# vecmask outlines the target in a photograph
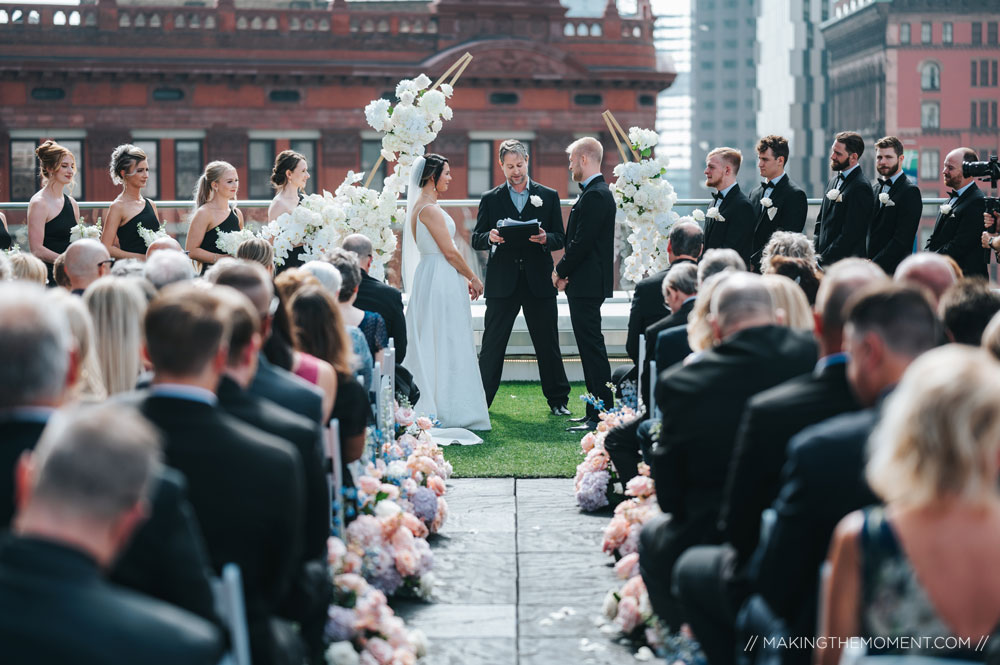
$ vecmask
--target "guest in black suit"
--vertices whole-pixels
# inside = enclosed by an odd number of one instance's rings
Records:
[[[942,170],[942,180],[949,189],[949,201],[941,207],[931,235],[926,243],[926,250],[950,256],[958,263],[965,276],[977,276],[988,277],[988,252],[983,252],[982,237],[984,229],[985,197],[972,178],[963,178],[962,161],[978,161],[978,154],[970,148],[959,148],[952,151],[946,156]]]
[[[877,501],[863,478],[867,438],[878,421],[881,401],[897,382],[913,359],[936,345],[940,336],[939,323],[924,293],[916,288],[894,284],[869,287],[855,295],[847,304],[844,344],[849,357],[847,375],[854,395],[866,410],[843,414],[803,430],[790,441],[774,508],[777,518],[768,538],[762,541],[755,552],[750,571],[751,588],[762,596],[770,610],[785,622],[793,635],[809,637],[815,634],[819,573],[833,530],[840,519],[848,513]],[[788,654],[792,662],[808,662],[810,655],[807,649]],[[746,629],[755,630],[752,615]]]
[[[922,211],[922,197],[916,184],[910,181],[902,171],[903,144],[895,136],[887,136],[876,141],[876,167],[879,177],[873,187],[875,209],[867,239],[867,256],[882,268],[887,274],[892,275],[901,261],[912,253]]]
[[[867,284],[889,282],[884,273],[870,262],[859,259],[847,259],[831,267],[824,278],[815,305],[816,333],[821,356],[814,370],[751,397],[744,412],[730,466],[718,523],[724,545],[709,545],[690,548],[678,561],[674,570],[677,589],[689,623],[713,665],[732,662],[734,654],[736,613],[749,591],[746,567],[758,543],[762,513],[772,503],[778,492],[780,471],[785,461],[785,451],[790,438],[804,428],[836,415],[860,408],[850,390],[846,375],[847,356],[843,352],[843,309],[847,300]]]
[[[571,322],[581,358],[587,391],[609,409],[613,407],[613,395],[607,385],[612,377],[601,325],[601,307],[605,299],[612,295],[614,283],[614,231],[616,207],[613,197],[600,171],[603,155],[603,146],[591,136],[574,141],[567,149],[573,180],[581,185],[582,193],[571,209],[567,227],[565,254],[552,273],[552,282],[559,291],[565,291],[568,299]],[[594,430],[598,421],[598,408],[588,403],[583,423],[569,430]]]
[[[109,406],[54,418],[31,457],[20,462],[17,473],[19,511],[12,536],[5,537],[0,549],[0,635],[4,662],[13,665],[72,662],[93,665],[115,663],[218,663],[224,648],[218,630],[210,623],[186,611],[104,582],[99,571],[107,569],[145,515],[145,499],[158,467],[159,443],[155,430],[138,415]]]
[[[252,656],[255,663],[282,663],[292,656],[277,649],[287,638],[278,634],[284,626],[274,617],[301,560],[304,481],[301,457],[291,445],[218,411],[216,390],[227,361],[229,307],[216,294],[193,285],[180,284],[168,286],[152,301],[145,317],[146,353],[154,368],[153,387],[136,397],[140,411],[164,434],[166,462],[187,475],[191,500],[204,535],[213,567],[220,573],[224,565],[233,561],[241,567]]]
[[[407,346],[407,339],[401,291],[370,276],[369,272],[373,257],[373,248],[370,238],[361,234],[352,234],[343,239],[342,248],[358,255],[361,269],[362,277],[354,304],[359,309],[377,313],[384,319],[389,337],[393,340],[396,364],[400,364],[405,357]]]
[[[565,243],[558,192],[528,179],[528,151],[519,140],[506,140],[499,146],[499,163],[506,179],[505,183],[483,194],[478,209],[476,226],[470,239],[474,250],[489,251],[485,283],[486,310],[479,362],[487,403],[492,403],[500,383],[507,344],[518,312],[522,311],[534,348],[543,392],[553,415],[570,415],[567,405],[570,388],[559,347],[556,297],[557,292],[549,277],[553,269],[552,251],[561,249]],[[541,231],[525,242],[507,244],[497,229],[497,223],[505,219],[523,221],[538,220]]]
[[[792,182],[785,172],[789,152],[788,141],[782,136],[770,135],[760,139],[756,147],[758,155],[758,168],[764,182],[751,192],[749,199],[754,208],[755,223],[750,260],[750,269],[754,272],[760,272],[763,249],[774,232],[778,230],[801,233],[805,224],[808,209],[806,193]],[[770,203],[766,207],[761,201]]]
[[[733,148],[721,147],[713,149],[707,156],[705,173],[706,179],[705,186],[714,189],[712,205],[705,214],[704,227],[705,238],[704,245],[706,250],[717,248],[730,248],[736,250],[746,264],[750,264],[756,218],[753,207],[736,182],[736,178],[741,166],[742,156],[741,152]]]
[[[875,197],[859,163],[865,147],[862,137],[857,132],[841,132],[836,135],[830,154],[831,169],[838,174],[829,184],[824,196],[814,229],[814,244],[823,266],[828,266],[848,256],[866,256],[866,240],[874,208]]]
[[[656,401],[663,414],[659,445],[653,450],[651,463],[658,502],[664,514],[648,522],[641,532],[639,552],[641,572],[657,615],[676,630],[683,622],[683,613],[671,591],[672,569],[678,557],[691,546],[713,542],[726,476],[743,407],[752,395],[812,369],[817,359],[816,345],[810,334],[777,325],[773,302],[761,276],[750,273],[724,274],[712,298],[712,325],[717,344],[693,364],[677,365],[660,374],[656,389]]]

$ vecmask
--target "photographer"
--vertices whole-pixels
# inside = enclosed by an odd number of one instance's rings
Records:
[[[970,148],[956,148],[946,156],[942,170],[943,183],[950,188],[948,201],[941,206],[931,235],[926,244],[926,250],[952,257],[959,265],[965,276],[980,276],[988,279],[987,258],[981,250],[982,234],[981,220],[985,210],[985,197],[974,181],[963,169],[963,162],[975,162],[979,160],[978,154]]]
[[[975,177],[985,176],[990,182],[992,196],[985,199],[984,225],[987,230],[982,233],[981,242],[984,248],[993,249],[1000,263],[1000,247],[996,241],[1000,234],[1000,201],[996,196],[997,183],[1000,179],[1000,167],[997,156],[993,154],[988,162],[963,162],[963,175]]]

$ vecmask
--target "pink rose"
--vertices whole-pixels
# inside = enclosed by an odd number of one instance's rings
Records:
[[[371,653],[367,651],[363,651],[360,655],[359,660],[359,665],[380,665],[378,660]]]
[[[405,494],[409,495],[415,492],[419,487],[417,483],[411,478],[405,478],[402,483],[402,489]]]
[[[629,527],[627,521],[621,516],[615,515],[605,528],[602,548],[605,553],[610,553],[619,548],[628,536]]]
[[[402,522],[403,526],[410,530],[411,533],[418,538],[425,538],[428,534],[428,530],[425,524],[411,512],[407,512],[402,515]]]
[[[429,417],[424,416],[420,416],[416,421],[417,426],[422,430],[430,430],[433,426],[433,424]]]
[[[446,492],[446,485],[444,480],[439,476],[435,475],[428,478],[427,485],[438,497],[443,496]]]
[[[437,507],[437,512],[433,521],[430,527],[430,531],[433,533],[437,533],[443,525],[448,515],[448,508],[444,498],[439,496]]]
[[[335,584],[339,587],[349,590],[360,596],[367,590],[369,586],[367,582],[362,576],[351,573],[336,575]]]
[[[415,665],[417,660],[415,654],[411,651],[401,648],[397,648],[394,653],[393,665]]]
[[[397,486],[386,483],[382,483],[379,488],[379,491],[387,494],[387,498],[390,500],[395,500],[399,498],[400,492]]]
[[[591,451],[594,447],[596,438],[593,432],[588,432],[581,441],[581,445],[583,452],[587,453]]]
[[[655,489],[653,480],[646,476],[640,475],[635,477],[628,481],[624,494],[635,497],[644,497],[649,496],[655,493]]]
[[[405,578],[416,574],[418,569],[418,560],[412,549],[400,549],[396,551],[395,562],[397,571]]]
[[[639,536],[641,529],[641,525],[633,524],[630,528],[628,536],[618,549],[619,553],[624,556],[638,551]]]
[[[357,482],[360,490],[366,494],[374,496],[378,491],[381,483],[380,483],[379,479],[369,475],[364,475],[359,478]]]
[[[646,592],[646,588],[641,576],[634,576],[627,581],[619,593],[623,598],[628,597],[635,599],[637,602],[637,610],[638,608],[638,600]]]
[[[405,427],[412,425],[415,419],[415,414],[412,408],[398,408],[395,413],[395,422]]]
[[[632,597],[622,597],[618,607],[618,613],[615,620],[621,629],[623,633],[628,634],[635,630],[641,621],[641,617],[636,599]]]
[[[614,567],[615,572],[620,578],[625,579],[633,578],[639,571],[639,554],[635,552],[625,556],[616,563]]]
[[[389,643],[378,637],[369,638],[366,649],[377,661],[381,665],[389,665],[392,660],[394,651]]]
[[[643,461],[638,464],[638,470],[639,474],[647,477],[651,475],[651,469],[649,465]]]
[[[396,530],[391,537],[391,544],[398,549],[412,549],[414,545],[414,533],[404,525]]]

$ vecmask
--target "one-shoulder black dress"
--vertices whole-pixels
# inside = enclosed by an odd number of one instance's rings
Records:
[[[145,242],[139,234],[139,226],[155,232],[160,229],[160,223],[150,202],[147,198],[143,210],[118,228],[117,235],[119,247],[122,251],[145,255],[148,248]]]

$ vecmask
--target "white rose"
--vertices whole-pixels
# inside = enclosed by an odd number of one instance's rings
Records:
[[[941,205],[939,209],[942,216],[949,216],[952,212],[952,206],[947,203]]]
[[[692,213],[692,217],[695,222],[703,222],[705,219],[705,213],[699,209],[695,209]]]
[[[413,648],[417,657],[420,658],[426,656],[428,647],[428,639],[422,630],[418,629],[414,629],[408,633],[408,641]]]
[[[326,660],[331,665],[359,665],[360,659],[352,643],[348,641],[335,642],[329,646],[326,652]]]
[[[536,195],[532,195],[529,200],[533,206],[538,207],[542,206],[543,202],[540,196]]]
[[[420,90],[426,89],[431,83],[431,81],[425,74],[421,73],[413,82],[417,89]]]
[[[835,202],[842,202],[843,198],[842,193],[837,189],[832,189],[827,192],[826,197],[828,199]]]
[[[881,192],[878,197],[881,204],[885,207],[894,207],[895,203],[890,199],[888,192]]]
[[[378,503],[375,509],[375,516],[381,519],[391,518],[401,513],[402,511],[401,507],[393,501],[386,499]]]
[[[619,600],[614,591],[609,591],[605,597],[602,606],[602,611],[605,617],[612,620],[617,616],[617,612]]]
[[[773,204],[772,200],[768,197],[765,197],[760,200],[760,204],[761,204],[763,208],[770,208]]]
[[[445,96],[445,97],[449,98],[453,95],[454,89],[450,84],[444,83],[438,87]]]
[[[705,215],[708,218],[714,219],[720,222],[724,222],[725,218],[720,214],[718,207],[713,206],[708,209]]]

